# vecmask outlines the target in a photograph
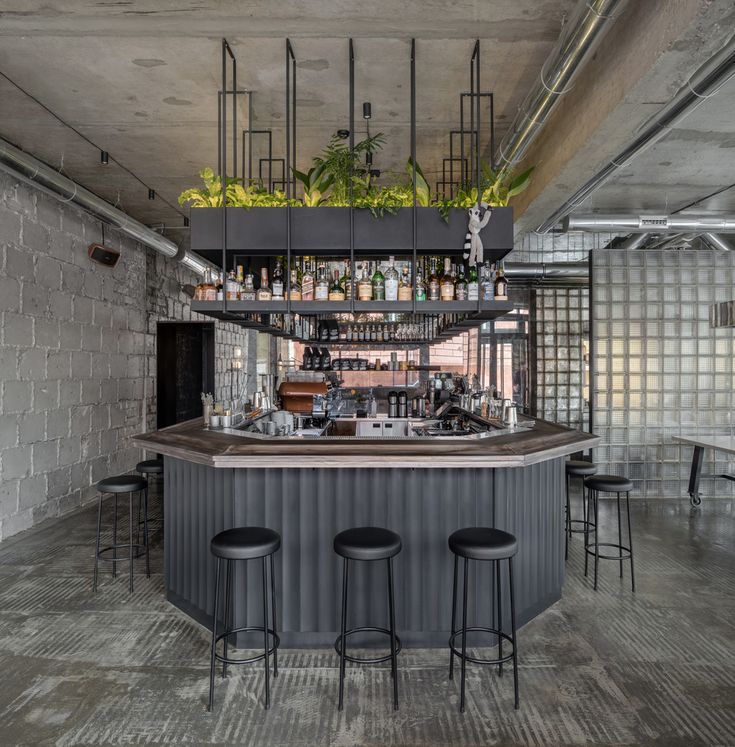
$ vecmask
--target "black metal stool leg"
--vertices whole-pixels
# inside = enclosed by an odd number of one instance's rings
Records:
[[[464,558],[464,575],[463,598],[462,629],[462,646],[461,669],[461,685],[460,712],[464,712],[465,708],[465,685],[466,663],[466,645],[467,623],[467,609],[468,587],[468,559]]]
[[[398,699],[398,681],[397,672],[396,649],[395,615],[394,602],[393,574],[392,569],[392,558],[388,558],[387,562],[388,566],[388,581],[389,603],[390,627],[391,649],[391,666],[393,682],[393,690],[394,710],[398,710],[399,706]]]
[[[450,635],[454,634],[456,630],[456,602],[457,584],[458,562],[458,556],[454,554],[454,568],[452,594],[452,611]],[[450,656],[449,679],[453,681],[454,656],[452,649],[451,638],[450,641]]]
[[[268,628],[268,607],[267,590],[268,586],[267,581],[267,569],[266,558],[262,557],[263,602],[264,650],[265,693],[265,708],[270,709],[270,688],[269,651]]]
[[[516,628],[514,601],[514,587],[512,565],[512,558],[508,558],[510,600],[511,624],[512,629],[511,633],[512,637],[513,653],[514,687],[514,706],[516,710],[519,708],[519,690],[517,664],[517,651]]]
[[[93,581],[93,592],[97,592],[98,566],[100,546],[101,524],[102,503],[103,495],[104,494],[100,493],[98,503],[97,533],[96,538],[96,544],[94,568]]]
[[[342,612],[341,619],[340,669],[339,695],[338,710],[343,710],[343,703],[345,672],[346,636],[347,601],[348,579],[348,559],[344,557],[343,566]]]
[[[217,621],[219,598],[220,575],[221,565],[221,558],[218,557],[216,561],[215,582],[214,607],[212,630],[211,661],[210,662],[210,681],[209,700],[207,710],[211,712],[213,705],[214,685],[215,675],[217,628]]]
[[[223,620],[225,632],[235,627],[231,620],[232,580],[232,560],[226,558],[225,563],[225,585],[224,616]],[[226,635],[223,640],[223,656],[226,660],[228,656],[228,643],[229,635]],[[222,678],[227,677],[227,662],[224,660],[222,668]]]
[[[599,533],[598,529],[599,525],[599,494],[596,490],[592,491],[594,506],[595,541],[594,564],[594,590],[597,590],[598,586],[598,576],[599,554]]]
[[[148,488],[146,487],[144,494],[144,499],[145,503],[144,508],[144,531],[145,539],[146,561],[146,574],[149,579],[150,577],[150,556],[149,549],[150,551],[148,536]]]
[[[113,578],[115,578],[117,574],[117,563],[115,562],[117,559],[117,525],[118,503],[118,494],[114,493],[114,505],[113,528],[113,551],[112,574]]]
[[[570,499],[570,477],[567,473],[566,478],[566,507],[565,530],[565,560],[568,559],[569,549],[569,541],[571,537],[571,522]]]
[[[632,535],[631,526],[629,502],[629,492],[626,492],[626,506],[628,529],[628,541],[630,553],[631,573],[632,591],[635,592],[634,564],[633,557]]]
[[[133,524],[134,509],[133,502],[133,492],[129,492],[129,497],[129,590],[132,595],[133,591],[134,557],[134,547]]]
[[[277,632],[276,595],[275,585],[274,562],[273,553],[270,557],[271,593],[272,615],[272,628],[275,636]],[[278,649],[275,645],[273,657],[274,661],[274,670],[273,675],[276,679],[278,675],[278,662],[277,664]]]
[[[582,497],[583,501],[584,536],[585,561],[584,574],[585,578],[588,574],[588,561],[589,555],[588,551],[589,545],[589,514],[590,510],[589,503],[591,496],[591,489],[585,490],[583,485]],[[596,533],[597,527],[595,527],[595,535]]]
[[[620,493],[616,492],[617,506],[618,530],[618,543],[619,547],[618,550],[620,555],[619,568],[619,576],[622,580],[623,576],[623,561],[622,538],[621,510],[620,505]]]
[[[140,517],[141,513],[141,501],[142,497],[139,491],[138,495],[137,508],[136,536],[136,541],[135,539],[136,544],[139,544]],[[147,542],[147,537],[144,537],[144,542]]]
[[[494,561],[496,572],[496,580],[497,588],[496,592],[497,604],[497,630],[502,633],[503,629],[502,606],[501,578],[500,571],[500,561]],[[502,636],[498,636],[498,658],[502,659],[503,655],[502,650]],[[499,676],[502,677],[503,671],[503,664],[501,660],[499,664]]]

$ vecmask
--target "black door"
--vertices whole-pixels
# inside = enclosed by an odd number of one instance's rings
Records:
[[[157,428],[161,428],[202,416],[201,392],[214,393],[214,323],[172,323],[162,322],[157,324]]]

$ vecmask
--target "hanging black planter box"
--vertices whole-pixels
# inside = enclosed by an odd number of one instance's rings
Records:
[[[287,209],[271,207],[227,208],[227,249],[253,255],[285,255],[287,239]],[[310,208],[295,207],[291,209],[291,250],[298,254],[331,255],[344,256],[349,254],[349,208],[329,207]],[[376,217],[367,209],[354,209],[355,253],[366,255],[410,254],[412,250],[413,208],[400,208],[397,213]],[[457,254],[463,249],[468,223],[468,210],[456,208],[450,209],[448,221],[444,221],[436,208],[417,208],[417,250],[419,254]],[[209,252],[221,251],[222,212],[220,208],[195,208],[190,211],[191,246],[194,251]],[[513,245],[513,212],[511,207],[494,208],[489,223],[481,232],[486,259],[497,260],[511,250]]]

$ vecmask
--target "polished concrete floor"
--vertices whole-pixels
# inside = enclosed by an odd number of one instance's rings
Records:
[[[134,596],[128,595],[126,568],[116,580],[105,571],[97,595],[91,593],[91,562],[96,514],[91,508],[0,544],[0,745],[199,744],[290,745],[682,745],[735,745],[735,521],[732,501],[720,499],[693,511],[685,501],[635,502],[633,512],[638,592],[631,594],[628,575],[620,581],[615,563],[603,563],[598,593],[584,577],[581,535],[573,537],[564,599],[519,632],[521,710],[512,709],[512,679],[486,667],[469,667],[467,713],[458,714],[458,685],[447,680],[446,650],[406,650],[399,656],[401,709],[394,713],[390,706],[390,678],[387,665],[348,668],[345,712],[336,712],[338,671],[335,653],[323,650],[283,650],[280,657],[280,675],[272,687],[273,708],[267,713],[261,707],[263,680],[261,667],[239,667],[225,680],[218,679],[216,712],[206,713],[209,633],[163,600],[160,538],[154,546],[152,579],[147,580],[139,567]]]

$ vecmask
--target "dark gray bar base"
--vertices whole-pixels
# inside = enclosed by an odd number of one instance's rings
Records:
[[[214,595],[214,563],[208,546],[213,535],[226,528],[247,525],[267,526],[281,533],[282,547],[275,557],[279,631],[282,647],[332,646],[337,634],[341,587],[341,562],[331,548],[334,535],[345,528],[369,525],[383,526],[400,533],[404,548],[394,561],[397,628],[405,646],[446,646],[450,628],[453,557],[446,544],[449,533],[464,526],[495,526],[517,535],[520,549],[515,562],[517,625],[524,624],[560,599],[564,576],[563,510],[565,491],[564,457],[517,468],[422,469],[418,468],[362,469],[295,469],[215,468],[165,456],[165,580],[168,600],[199,622],[210,627]],[[385,563],[351,563],[348,626],[384,626],[387,619],[387,584]],[[261,561],[237,562],[234,580],[236,622],[238,626],[262,624]],[[471,562],[468,624],[492,626],[494,613],[494,580],[489,563]],[[504,589],[504,619],[508,614],[507,593]],[[501,583],[508,584],[505,571]]]

